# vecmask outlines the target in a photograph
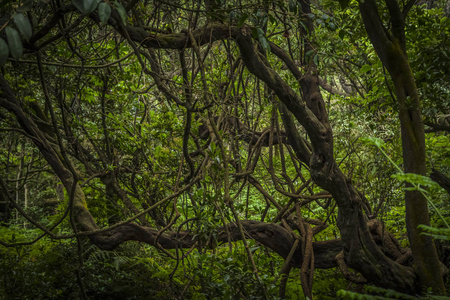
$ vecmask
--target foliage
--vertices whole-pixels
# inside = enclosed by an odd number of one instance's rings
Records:
[[[387,299],[403,299],[407,300],[422,299],[428,299],[443,300],[448,299],[448,297],[442,296],[428,295],[425,297],[417,297],[406,294],[400,293],[393,290],[385,289],[377,287],[371,286],[367,286],[366,289],[369,294],[365,294],[365,295],[343,290],[339,291],[337,295],[342,299],[353,299],[364,300]]]
[[[2,1],[0,16],[0,180],[0,298],[10,299],[264,299],[280,299],[283,288],[287,299],[306,299],[308,275],[314,278],[310,293],[317,299],[358,299],[415,298],[396,291],[367,286],[367,295],[359,294],[361,285],[349,284],[336,264],[336,253],[316,253],[307,267],[300,264],[311,247],[324,242],[344,241],[348,232],[367,233],[357,219],[343,219],[343,214],[353,210],[353,216],[383,221],[384,227],[397,238],[402,256],[410,246],[405,218],[404,190],[423,192],[431,207],[431,226],[421,225],[420,230],[448,246],[450,213],[448,194],[427,176],[405,172],[395,86],[369,40],[356,1],[310,1],[267,1],[165,1],[157,2],[81,0],[63,1]],[[405,26],[407,52],[428,125],[449,113],[450,21],[442,3],[433,8],[414,4],[407,16]],[[449,175],[450,159],[448,132],[426,132],[427,171],[436,168]],[[287,110],[293,121],[291,129],[283,114],[281,83],[285,83],[303,103],[314,100],[303,120],[295,115],[303,106]],[[266,229],[239,228],[243,221],[280,226],[291,240],[292,244],[269,244],[283,236]],[[318,135],[308,131],[316,119],[331,138],[319,148],[314,143]],[[127,243],[111,246],[107,243],[124,232],[130,223],[138,228]],[[98,229],[112,227],[96,236],[86,235],[83,221],[92,217]],[[377,244],[390,261],[399,259],[385,248],[384,234],[372,233]],[[294,146],[292,138],[303,141],[313,159],[306,161]],[[329,162],[320,151],[329,146],[333,163],[320,170],[320,162]],[[290,265],[285,262],[294,241],[300,243]],[[238,40],[248,36],[253,42],[251,54]],[[289,59],[289,65],[275,54],[278,46]],[[380,3],[381,17],[386,21],[389,10]],[[333,262],[321,268],[312,268],[322,259]],[[247,61],[256,57],[264,63],[255,67]],[[12,105],[6,86],[12,90],[17,106]],[[291,270],[284,287],[282,281],[286,269]],[[293,66],[301,73],[300,77],[289,69]],[[201,31],[217,25],[218,31]],[[411,257],[402,266],[412,267]],[[27,121],[34,125],[33,131],[26,127]],[[326,188],[323,182],[337,180]],[[361,253],[370,248],[360,244]],[[17,108],[26,116],[18,118]],[[347,207],[339,197],[351,202]],[[306,89],[320,84],[316,91]],[[352,240],[362,242],[360,235]],[[277,85],[269,85],[275,77]]]
[[[2,259],[0,265],[3,270],[9,270],[9,272],[2,272],[1,280],[0,293],[3,299],[78,299],[83,297],[81,293],[76,273],[79,271],[82,275],[84,288],[89,299],[111,299],[124,298],[135,299],[174,298],[180,291],[180,286],[176,282],[168,283],[167,278],[160,272],[171,266],[166,266],[156,252],[153,259],[147,258],[152,252],[134,245],[128,245],[119,250],[112,252],[99,250],[88,245],[83,254],[84,266],[78,267],[76,245],[69,241],[59,242],[45,239],[28,247],[20,246],[3,251],[1,255]],[[11,237],[11,231],[1,233],[7,241],[9,236],[12,242],[15,239],[30,238],[29,232],[19,236]],[[135,285],[140,286],[137,290]]]

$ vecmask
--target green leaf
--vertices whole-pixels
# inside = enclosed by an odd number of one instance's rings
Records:
[[[4,66],[4,65],[6,62],[9,55],[9,50],[8,45],[4,39],[0,38],[0,67]]]
[[[319,55],[317,54],[316,54],[313,59],[314,64],[317,66],[318,66],[318,59]]]
[[[381,149],[385,148],[385,143],[382,139],[373,137],[362,137],[361,136],[360,141],[367,144],[371,144],[376,146],[377,148]]]
[[[266,38],[263,30],[261,29],[263,28],[257,28],[257,32],[258,40],[260,41],[261,45],[266,52],[270,51],[270,46]]]
[[[115,259],[113,265],[114,263],[114,266],[117,272],[118,270],[119,272],[120,267],[120,263],[118,259]]]
[[[305,55],[305,62],[308,63],[309,63],[309,62],[311,58],[311,56],[316,52],[313,50],[309,50]]]
[[[77,10],[83,14],[85,9],[84,8],[84,4],[83,0],[72,0],[72,4],[77,8]]]
[[[115,1],[114,2],[114,3],[119,14],[124,24],[128,23],[127,22],[127,14],[125,9],[119,2]]]
[[[13,58],[17,59],[21,57],[23,54],[23,45],[19,35],[18,31],[8,26],[5,30],[9,47],[10,52]]]
[[[340,30],[339,32],[339,36],[342,40],[343,39],[345,35],[345,31],[344,30]]]
[[[240,17],[238,21],[237,26],[238,28],[242,27],[246,20],[248,19],[249,15],[247,13],[243,13]]]
[[[416,185],[420,185],[424,187],[432,187],[437,188],[440,186],[430,178],[426,176],[418,175],[420,174],[408,173],[397,173],[392,175],[391,176],[391,177],[399,180],[408,182]],[[418,186],[416,187],[410,188],[406,188],[404,189],[412,190],[416,190],[420,189]]]
[[[263,35],[265,35],[263,30],[261,30],[263,29],[258,27],[256,30],[257,30],[256,33],[257,31],[257,36],[258,38],[263,37],[265,36]]]
[[[328,25],[329,27],[332,31],[336,30],[336,25],[334,23],[330,22]]]
[[[436,228],[422,224],[417,227],[423,230],[423,231],[425,231],[420,234],[432,236],[433,238],[443,240],[450,240],[450,229],[448,228]]]
[[[253,38],[257,39],[258,37],[258,32],[256,28],[254,27],[253,26],[252,31],[251,33]]]
[[[104,2],[103,2],[98,5],[99,18],[102,25],[107,24],[108,21],[110,17],[111,12],[111,8],[110,5]]]
[[[20,32],[25,38],[27,40],[29,40],[31,38],[32,34],[32,29],[30,21],[21,13],[16,13],[18,14],[14,14],[13,18],[16,25]]]
[[[86,15],[91,13],[96,9],[98,5],[101,0],[85,0]]]
[[[372,69],[372,66],[367,64],[366,64],[362,66],[360,70],[361,75],[362,74],[365,74],[366,73]]]
[[[72,4],[83,14],[87,14],[86,15],[94,11],[101,0],[72,0]]]

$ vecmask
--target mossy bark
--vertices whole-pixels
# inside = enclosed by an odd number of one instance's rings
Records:
[[[413,173],[426,176],[425,149],[425,138],[423,121],[421,113],[421,105],[413,74],[407,58],[404,25],[404,19],[407,11],[401,11],[396,1],[390,0],[385,1],[389,14],[392,27],[389,32],[384,26],[378,13],[377,5],[374,0],[359,1],[360,11],[369,37],[379,57],[391,76],[395,89],[395,93],[398,104],[398,111],[401,127],[401,133],[404,169],[404,173]],[[414,268],[419,279],[418,288],[422,286],[433,289],[435,293],[445,293],[445,288],[436,249],[431,237],[422,234],[418,226],[422,224],[426,225],[430,224],[427,199],[418,191],[405,191],[406,224],[414,262]]]

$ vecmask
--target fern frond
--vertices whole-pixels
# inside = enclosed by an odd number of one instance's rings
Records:
[[[448,228],[438,228],[432,227],[425,225],[419,225],[419,228],[425,231],[421,234],[424,234],[430,236],[436,239],[443,240],[450,240],[450,229]]]

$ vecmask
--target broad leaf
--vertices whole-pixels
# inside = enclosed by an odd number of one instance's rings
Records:
[[[335,29],[336,31],[336,25],[332,22],[331,21],[328,25],[330,29],[334,31]]]
[[[32,29],[30,21],[21,13],[18,13],[13,16],[13,18],[15,23],[20,32],[25,38],[27,40],[29,40],[31,38],[32,34]]]
[[[17,59],[21,57],[23,54],[23,45],[19,34],[17,30],[8,26],[5,30],[9,47],[10,52],[13,58]]]
[[[85,0],[86,12],[86,14],[88,14],[94,11],[97,7],[100,1],[101,0]]]
[[[311,56],[316,52],[313,50],[309,50],[305,55],[305,62],[308,63],[309,63],[309,62],[311,58]]]
[[[240,17],[238,21],[237,26],[238,28],[242,27],[242,26],[248,18],[250,16],[246,13],[243,13]]]
[[[79,12],[84,13],[84,5],[83,0],[72,0],[72,4],[76,7]]]
[[[261,45],[266,52],[270,51],[270,46],[265,36],[264,32],[261,28],[257,28],[257,35],[259,42],[260,40]]]
[[[314,64],[317,66],[318,66],[319,62],[318,58],[319,60],[319,54],[316,54],[313,59]]]
[[[77,8],[77,10],[86,15],[91,13],[92,12],[96,9],[98,4],[101,1],[99,0],[72,0],[72,4]]]
[[[99,17],[100,21],[103,25],[107,23],[110,17],[111,12],[111,8],[110,5],[104,2],[103,2],[98,5],[98,7]]]
[[[119,2],[115,1],[114,2],[114,3],[119,14],[124,24],[128,23],[127,22],[127,14],[125,9]]]

